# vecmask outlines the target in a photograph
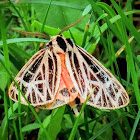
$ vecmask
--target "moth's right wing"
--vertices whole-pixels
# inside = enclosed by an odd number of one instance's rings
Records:
[[[37,52],[23,67],[20,71],[15,78],[15,80],[19,85],[21,90],[22,90],[25,95],[25,96],[32,106],[39,106],[47,104],[53,102],[56,94],[58,90],[60,80],[61,70],[61,61],[58,55],[51,50],[51,49],[46,48]],[[13,81],[12,83],[9,90],[9,95],[12,100],[17,101],[18,101],[18,99],[19,91]],[[25,100],[21,94],[20,95],[20,100],[22,104],[27,104]]]
[[[85,50],[78,46],[74,45],[73,50],[68,52],[66,58],[66,65],[69,72],[74,85],[79,94],[81,102],[84,102],[87,98],[89,94],[93,92],[93,93],[87,103],[88,104],[95,107],[102,109],[113,109],[120,108],[126,106],[129,102],[129,98],[127,93],[123,87],[119,82],[103,65],[91,55],[85,51]]]

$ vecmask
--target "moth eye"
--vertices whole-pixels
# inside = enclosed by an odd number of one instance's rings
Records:
[[[67,47],[65,42],[63,38],[61,37],[57,37],[57,39],[56,40],[60,48],[65,52],[66,52]]]
[[[67,38],[69,39],[66,39],[67,41],[71,46],[72,47],[73,47],[73,43],[71,39]]]

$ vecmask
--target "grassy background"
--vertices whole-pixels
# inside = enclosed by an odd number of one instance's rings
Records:
[[[9,0],[10,1],[0,1],[0,83],[0,139],[21,140],[25,139],[30,140],[55,140],[56,138],[61,139],[78,140],[80,139],[85,140],[89,139],[92,140],[96,138],[98,140],[112,140],[116,139],[125,140],[135,140],[140,139],[140,125],[139,121],[140,115],[140,94],[139,90],[140,82],[140,34],[138,31],[140,24],[140,10],[137,10],[140,5],[140,1],[132,1],[128,0],[124,1],[117,1],[111,0],[106,2],[106,0],[102,1],[89,0],[85,1],[77,0],[59,0],[55,1],[49,0],[22,0],[18,3],[13,2]],[[68,105],[52,110],[53,111],[36,109],[31,106],[26,106],[11,101],[8,97],[8,88],[11,82],[21,68],[33,54],[39,50],[40,42],[48,42],[49,40],[38,36],[38,34],[34,35],[34,33],[43,33],[50,37],[57,34],[65,27],[71,24],[83,16],[85,17],[80,22],[63,33],[64,37],[69,37],[73,39],[75,43],[81,46],[96,57],[101,63],[113,73],[126,89],[130,98],[130,104],[125,108],[110,111],[97,109],[90,106],[83,106],[82,111],[84,110],[84,115],[76,118]],[[129,40],[133,35],[133,40]]]

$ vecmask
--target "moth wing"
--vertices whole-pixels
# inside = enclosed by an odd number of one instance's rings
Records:
[[[70,74],[70,75],[75,87],[79,94],[81,102],[84,102],[89,94],[93,92],[94,89],[94,94],[91,94],[90,98],[87,102],[87,104],[101,109],[113,109],[120,108],[126,106],[129,102],[129,98],[127,93],[123,87],[119,82],[103,65],[91,55],[85,51],[85,50],[78,46],[74,45],[73,50],[67,54],[66,61],[67,68]]]
[[[25,96],[30,103],[31,105],[36,106],[42,105],[53,102],[59,86],[61,70],[61,61],[58,55],[53,53],[48,47],[37,52],[23,67],[20,71],[15,78],[15,82],[16,80],[20,87],[20,88],[23,92],[25,95]],[[12,100],[17,101],[18,101],[18,99],[19,91],[13,81],[9,89],[9,95]],[[20,96],[20,100],[22,104],[27,104],[25,100],[21,94]]]

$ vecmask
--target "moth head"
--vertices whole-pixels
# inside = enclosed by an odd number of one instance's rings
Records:
[[[72,50],[73,45],[73,41],[69,39],[65,39],[65,38],[59,35],[57,36],[55,36],[51,37],[51,41],[49,43],[50,46],[53,47],[53,51],[54,50],[58,53],[64,53],[69,51]]]

